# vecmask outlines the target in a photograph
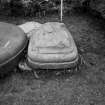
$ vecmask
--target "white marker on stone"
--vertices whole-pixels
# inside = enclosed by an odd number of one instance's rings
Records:
[[[61,13],[60,18],[62,23],[63,13],[63,0],[61,0]]]

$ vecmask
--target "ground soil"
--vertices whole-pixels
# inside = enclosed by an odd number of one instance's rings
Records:
[[[102,19],[98,17],[93,16],[92,14],[80,12],[81,11],[74,11],[74,12],[69,15],[70,16],[65,16],[63,17],[63,21],[67,27],[70,31],[74,39],[78,49],[79,54],[82,55],[83,61],[84,59],[85,64],[80,65],[80,69],[79,72],[75,73],[65,73],[65,72],[59,75],[54,75],[56,74],[52,72],[44,73],[44,72],[40,74],[40,78],[36,80],[32,72],[25,71],[23,72],[14,72],[10,74],[6,77],[2,79],[0,79],[0,105],[105,105],[105,24],[104,26],[105,21]],[[17,18],[4,16],[0,16],[0,21],[8,22],[10,23],[17,24],[21,24],[27,21],[32,21],[32,20],[43,23],[49,21],[59,21],[59,17],[54,15],[52,16],[48,16],[40,18]]]

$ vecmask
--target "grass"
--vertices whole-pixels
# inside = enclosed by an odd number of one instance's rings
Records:
[[[66,25],[67,27],[70,31],[75,41],[78,48],[79,54],[81,54],[84,59],[86,63],[86,65],[81,65],[80,68],[80,72],[73,74],[67,74],[63,73],[63,74],[56,76],[53,72],[45,73],[44,72],[40,74],[41,78],[36,80],[31,72],[20,72],[12,73],[8,76],[5,78],[0,80],[0,105],[105,105],[105,27],[104,23],[105,23],[103,19],[95,17],[88,13],[84,13],[79,11],[74,11],[76,12],[72,12],[69,16],[65,16],[63,17],[63,21]],[[49,21],[59,21],[59,17],[54,15],[52,16],[48,16],[40,18],[17,18],[2,16],[0,16],[0,21],[8,22],[10,23],[17,24],[21,24],[27,21],[31,21],[32,20],[43,23]]]

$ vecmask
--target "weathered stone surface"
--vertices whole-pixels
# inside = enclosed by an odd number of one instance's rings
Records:
[[[66,68],[68,64],[65,63],[68,62],[69,62],[69,67],[71,67],[70,65],[76,64],[78,57],[78,52],[74,41],[71,34],[67,29],[63,23],[55,22],[48,22],[44,24],[40,27],[40,28],[36,30],[36,28],[33,32],[30,38],[30,40],[28,48],[28,61],[30,65],[34,65],[36,67],[38,66],[42,68],[45,67],[46,69],[46,67],[50,69],[52,67],[60,68]],[[62,67],[61,66],[62,64]]]

